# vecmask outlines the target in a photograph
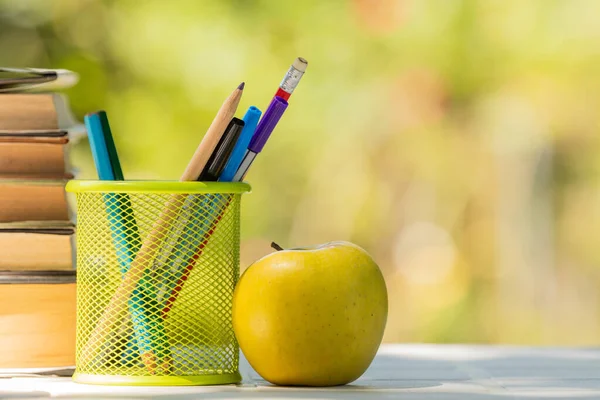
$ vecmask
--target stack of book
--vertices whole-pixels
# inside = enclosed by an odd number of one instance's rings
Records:
[[[18,84],[18,74],[13,74],[3,81],[1,73],[7,70],[0,68],[0,295],[3,303],[0,312],[0,368],[54,367],[74,364],[75,304],[75,261],[74,236],[75,228],[65,193],[65,184],[73,175],[67,156],[69,142],[73,135],[84,131],[84,127],[74,119],[64,95],[50,92],[24,92]],[[33,73],[25,74],[29,80],[48,75],[37,74]],[[39,91],[48,88],[48,84],[40,84]]]

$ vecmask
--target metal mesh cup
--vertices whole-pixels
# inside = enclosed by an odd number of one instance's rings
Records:
[[[242,380],[238,371],[239,349],[233,332],[231,312],[233,291],[239,276],[240,199],[242,193],[250,191],[246,183],[161,182],[138,181],[116,182],[94,181],[69,181],[66,190],[77,195],[77,316],[75,381],[83,383],[136,385],[190,385],[235,383]]]

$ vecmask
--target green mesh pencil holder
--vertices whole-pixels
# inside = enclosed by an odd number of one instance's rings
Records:
[[[66,189],[77,196],[77,324],[75,381],[82,383],[124,385],[194,385],[238,383],[241,379],[238,369],[239,350],[232,326],[232,296],[239,274],[240,196],[251,188],[245,183],[160,182],[140,181],[115,182],[97,181],[69,181]]]

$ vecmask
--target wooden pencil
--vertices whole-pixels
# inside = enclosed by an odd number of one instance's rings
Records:
[[[150,268],[157,252],[161,247],[172,222],[174,222],[177,215],[187,196],[184,193],[170,196],[166,205],[147,236],[124,277],[79,355],[79,361],[84,365],[90,362],[99,355],[106,338],[123,318],[127,318],[127,302],[133,291],[142,277],[145,269]],[[235,113],[243,92],[244,86],[243,81],[224,102],[216,115],[203,139],[198,147],[179,181],[193,181],[197,180],[230,121]],[[162,363],[152,355],[143,360],[150,373],[154,374],[161,368],[163,373],[168,373],[170,361],[166,360]]]
[[[197,180],[213,152],[231,120],[234,116],[241,98],[245,84],[242,82],[232,94],[226,99],[221,108],[216,115],[203,139],[193,155],[192,159],[186,168],[179,181],[192,181]]]

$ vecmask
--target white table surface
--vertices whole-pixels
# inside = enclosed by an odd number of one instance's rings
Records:
[[[43,398],[96,399],[100,398],[217,399],[387,399],[439,399],[443,400],[516,399],[600,399],[600,348],[550,348],[491,346],[448,345],[383,345],[373,363],[362,377],[350,385],[330,388],[296,388],[272,386],[263,380],[242,360],[241,371],[245,381],[240,385],[189,387],[113,387],[76,384],[68,378],[45,377],[41,378],[0,378],[0,399]]]

